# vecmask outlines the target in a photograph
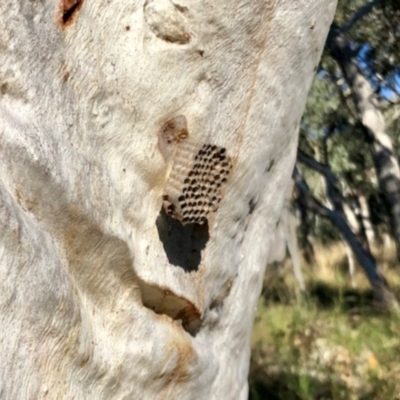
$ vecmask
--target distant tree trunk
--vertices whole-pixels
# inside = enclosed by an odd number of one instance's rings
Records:
[[[369,251],[365,249],[362,243],[359,239],[352,231],[346,219],[343,209],[341,197],[335,185],[335,177],[328,166],[322,164],[313,159],[302,152],[298,151],[297,161],[321,173],[325,178],[327,195],[332,205],[332,209],[330,209],[319,202],[312,196],[307,184],[299,172],[297,168],[295,168],[293,175],[298,191],[306,203],[308,208],[326,218],[329,218],[336,226],[341,234],[356,256],[379,300],[388,307],[398,308],[398,303],[390,290],[386,280],[380,271],[378,271],[375,259]]]
[[[360,237],[360,225],[357,219],[357,217],[351,206],[347,202],[343,202],[343,206],[344,214],[353,233]],[[351,247],[347,244],[346,240],[344,240],[346,251],[351,282],[352,287],[355,287],[355,265],[354,254],[351,249]],[[369,246],[365,248],[369,250]]]
[[[366,250],[371,251],[370,243],[367,239],[363,224],[360,215],[357,215],[353,208],[345,201],[343,201],[343,210],[347,220],[352,230],[359,238]]]
[[[296,229],[297,221],[296,217],[292,211],[289,211],[286,216],[285,229],[286,242],[292,262],[294,275],[299,287],[300,291],[304,291],[306,288],[304,279],[303,274],[301,268],[300,257],[297,240]]]
[[[385,129],[385,123],[383,115],[379,108],[374,91],[368,80],[364,75],[356,59],[356,55],[350,44],[344,37],[342,31],[338,28],[332,28],[327,43],[333,57],[337,62],[341,69],[344,77],[351,91],[357,118],[359,122],[364,129],[366,137],[370,144],[370,148],[380,189],[388,205],[391,215],[392,230],[397,250],[397,257],[400,262],[400,169],[398,161],[394,153],[391,139]]]
[[[351,206],[346,202],[343,202],[343,210],[346,217],[353,232],[357,235],[359,235],[360,231],[360,225],[358,221],[357,217]]]
[[[366,196],[361,193],[359,193],[357,197],[358,202],[360,209],[360,215],[364,232],[369,246],[372,249],[375,245],[376,240],[375,233],[371,220],[370,216],[370,212],[368,202]]]
[[[337,2],[329,0],[250,0],[235,2],[228,0],[112,0],[39,0],[1,0],[0,5],[0,396],[1,400],[120,400],[124,399],[247,400],[251,333],[255,307],[261,290],[272,233],[281,211],[284,194],[294,165],[299,124]]]
[[[314,249],[311,236],[310,219],[313,217],[309,214],[313,212],[308,209],[306,200],[301,196],[295,196],[295,200],[300,214],[299,237],[300,246],[305,260],[309,265],[312,269],[315,266],[316,262]],[[295,188],[296,191],[296,185]]]
[[[344,239],[345,249],[346,247],[346,252],[348,263],[351,285],[354,289],[356,287],[355,276],[355,265],[354,254],[351,248]]]
[[[291,203],[294,183],[292,181],[287,189],[281,215],[278,223],[275,229],[269,253],[268,263],[281,262],[286,258],[286,248],[288,249],[292,263],[294,275],[299,287],[300,291],[304,291],[306,287],[303,275],[301,269],[300,257],[297,240],[297,234],[296,230],[297,226],[297,218],[293,211],[293,208]]]

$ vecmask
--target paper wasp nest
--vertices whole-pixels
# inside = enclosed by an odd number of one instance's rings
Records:
[[[224,147],[206,143],[196,143],[188,137],[187,125],[185,116],[179,116],[165,123],[160,132],[160,149],[166,158],[173,157],[173,163],[171,172],[164,190],[163,205],[167,214],[181,221],[183,225],[194,223],[203,224],[208,218],[211,213],[215,213],[219,206],[224,188],[232,168],[232,162]]]

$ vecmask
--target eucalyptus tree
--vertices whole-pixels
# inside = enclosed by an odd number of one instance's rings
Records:
[[[278,219],[295,160],[298,128],[312,79],[320,57],[336,4],[334,0],[233,1],[186,0],[111,1],[55,0],[8,0],[0,2],[0,398],[4,399],[246,399],[251,329],[273,229]]]

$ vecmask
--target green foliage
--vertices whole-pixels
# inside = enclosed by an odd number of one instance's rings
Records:
[[[337,265],[336,275],[324,275],[324,264],[307,275],[308,290],[306,295],[300,298],[293,295],[288,302],[288,293],[295,293],[292,286],[296,283],[288,278],[293,272],[288,264],[281,274],[281,279],[274,282],[267,278],[263,294],[258,306],[252,340],[252,357],[249,380],[250,384],[250,399],[310,400],[315,399],[339,400],[358,399],[397,399],[400,393],[400,385],[396,376],[400,371],[400,363],[398,357],[400,353],[400,339],[398,335],[400,327],[399,315],[383,313],[374,306],[374,299],[371,290],[362,285],[357,289],[349,288],[347,272]],[[332,250],[339,261],[336,247],[323,250],[326,260],[332,258]],[[399,279],[394,278],[395,288],[399,290]],[[282,301],[275,294],[280,292]]]
[[[325,136],[327,127],[341,119],[341,111],[343,111],[343,107],[341,107],[341,101],[337,90],[327,78],[320,74],[314,80],[307,101],[307,105],[303,115],[302,126],[302,131],[307,133],[312,140],[317,140],[321,139]],[[347,114],[345,109],[343,113]]]
[[[314,227],[313,233],[315,237],[318,237],[321,244],[326,245],[341,239],[340,235],[338,231],[331,221],[321,218],[316,218],[316,223]]]
[[[370,144],[361,125],[357,120],[357,114],[351,94],[347,88],[340,69],[330,54],[329,50],[325,48],[320,64],[318,73],[314,80],[308,99],[300,130],[299,148],[320,162],[328,164],[338,180],[338,187],[344,198],[351,202],[353,198],[360,194],[373,201],[375,207],[373,211],[375,216],[374,222],[381,224],[389,221],[390,217],[383,217],[388,211],[381,199],[370,149]],[[387,133],[391,137],[395,149],[400,157],[400,2],[396,0],[384,0],[377,3],[346,31],[345,37],[353,46],[358,65],[376,91],[376,99],[385,116]],[[335,25],[339,27],[346,26],[359,11],[370,2],[363,0],[340,0],[335,17]],[[325,187],[318,173],[302,168],[302,173],[315,197],[326,205]],[[334,229],[329,223],[315,224],[319,221],[314,219],[312,231],[326,243],[338,236],[331,234]],[[383,231],[391,231],[388,224]],[[396,100],[399,104],[391,103]]]
[[[360,46],[367,44],[370,50],[365,54],[365,60],[369,65],[373,73],[378,73],[384,78],[388,80],[387,84],[393,83],[394,74],[394,69],[400,65],[400,45],[399,36],[400,6],[398,0],[382,0],[357,23],[353,25],[351,29],[347,33],[348,38],[356,44]],[[358,10],[368,2],[364,0],[351,0],[353,1],[340,0],[335,17],[335,22],[340,26],[346,23],[354,14]]]

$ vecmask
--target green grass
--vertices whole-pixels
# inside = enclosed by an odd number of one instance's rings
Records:
[[[281,270],[272,272],[274,276],[266,276],[263,294],[259,301],[252,339],[252,356],[249,380],[250,386],[250,400],[277,399],[287,400],[296,399],[332,399],[339,400],[364,399],[394,400],[400,398],[400,316],[383,311],[375,306],[373,296],[360,270],[357,289],[351,288],[345,270],[331,266],[335,270],[321,276],[321,271],[315,271],[307,277],[307,293],[303,296],[298,294],[289,264]],[[393,273],[394,289],[398,288],[397,271],[390,270],[386,275],[392,284],[389,273]]]

